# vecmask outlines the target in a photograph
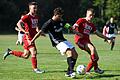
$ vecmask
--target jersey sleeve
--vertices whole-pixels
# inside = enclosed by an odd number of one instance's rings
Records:
[[[48,30],[48,28],[51,22],[49,19],[48,21],[44,23],[41,29],[43,32],[47,32]]]
[[[79,18],[76,22],[75,24],[79,25],[85,21],[85,19],[81,18]]]
[[[28,20],[28,15],[26,15],[22,18],[21,19],[25,24]]]
[[[83,21],[82,17],[81,19],[80,17],[72,27],[74,29],[75,29],[80,26],[80,25]]]

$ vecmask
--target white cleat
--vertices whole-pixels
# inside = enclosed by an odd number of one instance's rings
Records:
[[[76,76],[75,72],[71,73],[68,74],[67,72],[65,75],[67,77],[75,78]]]
[[[32,70],[36,73],[45,73],[45,71],[43,70],[37,69]]]

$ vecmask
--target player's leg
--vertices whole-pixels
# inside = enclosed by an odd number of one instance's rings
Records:
[[[18,33],[17,38],[16,45],[19,45],[20,44],[19,40],[20,34],[19,30]]]
[[[90,60],[86,68],[86,73],[89,73],[93,66],[93,61],[95,57],[94,50],[93,52],[94,49],[92,45],[88,43],[85,45],[85,50],[89,53],[90,57]]]
[[[33,71],[36,73],[42,73],[46,72],[37,68],[37,51],[35,46],[33,46],[29,48],[29,50],[31,54],[31,59]]]
[[[20,44],[19,43],[18,39],[16,42],[16,45]]]
[[[70,56],[73,63],[72,62],[71,70],[69,65],[68,69],[68,74],[69,72],[74,70],[74,67],[76,63],[78,55],[75,49],[76,48],[72,48],[71,50],[66,52],[67,56],[67,60],[68,58],[69,60]],[[67,61],[69,61],[68,59]]]
[[[19,40],[20,45],[23,45],[23,36],[24,34],[19,33],[18,38],[18,42]]]
[[[76,60],[78,59],[73,58],[72,50],[71,49],[67,49],[66,53],[67,59],[68,68],[67,72],[65,76],[71,77],[75,77],[74,68],[75,63],[76,65]]]
[[[3,57],[4,61],[5,60],[7,56],[12,55],[26,59],[29,57],[29,51],[28,50],[24,50],[24,52],[20,51],[18,51],[12,50],[8,48],[4,54]]]
[[[111,42],[111,50],[113,50],[115,43],[115,38],[114,36]]]
[[[88,64],[87,69],[86,67],[86,72],[90,72],[91,68],[94,67],[95,72],[98,73],[102,74],[104,71],[99,69],[98,67],[98,63],[97,62],[99,59],[96,49],[93,44],[89,43],[86,45],[86,49],[88,53],[89,51],[90,55],[90,59],[91,59],[89,63]]]
[[[76,63],[78,57],[78,53],[77,52],[74,47],[73,49],[72,47],[72,52],[73,64],[73,69],[74,71],[74,67]]]
[[[67,74],[64,76],[73,77],[71,78],[75,77],[75,73],[73,71],[75,63],[76,63],[77,57],[78,56],[76,51],[75,51],[74,47],[70,42],[66,41],[62,42],[60,42],[56,47],[61,53],[62,55],[66,54],[67,58],[68,68]],[[73,55],[74,53],[74,57]]]

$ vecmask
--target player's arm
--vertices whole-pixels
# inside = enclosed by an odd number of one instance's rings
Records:
[[[95,33],[95,34],[100,37],[107,40],[108,38],[109,40],[111,39],[105,36],[97,30],[93,32]]]
[[[21,31],[27,34],[29,33],[27,32],[25,32],[25,31],[22,25],[20,25],[25,23],[21,20],[19,20],[17,24],[17,25],[20,30]]]
[[[15,27],[15,29],[16,31],[20,31],[18,27]]]
[[[120,32],[118,29],[118,25],[116,23],[115,30],[116,28],[118,35]]]
[[[41,32],[43,33],[40,33],[40,36],[44,36],[45,37],[46,36],[45,33]],[[40,30],[38,26],[37,25],[36,31],[39,32]]]
[[[106,35],[106,24],[103,29],[103,30],[102,34],[105,35]]]
[[[44,23],[41,29],[41,31],[40,29],[36,35],[35,35],[31,41],[32,44],[40,35],[44,34],[45,36],[45,33],[44,33],[48,26],[49,26],[49,22],[45,22],[47,23]]]
[[[43,34],[42,30],[39,30],[37,34],[35,35],[31,41],[32,44],[41,34]]]
[[[64,27],[64,28],[69,29],[75,34],[76,34],[82,37],[83,35],[75,30],[75,29],[77,26],[75,23],[72,27],[69,23],[66,23]]]
[[[37,33],[38,31],[39,33],[39,29],[40,30],[38,26],[36,28]]]

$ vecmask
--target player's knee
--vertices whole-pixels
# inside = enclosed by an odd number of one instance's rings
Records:
[[[23,56],[24,59],[28,59],[29,57],[29,55],[27,55]]]
[[[69,48],[66,52],[67,57],[72,57],[73,55],[72,56],[72,52]]]
[[[36,57],[36,53],[34,53],[30,56],[32,57]]]

